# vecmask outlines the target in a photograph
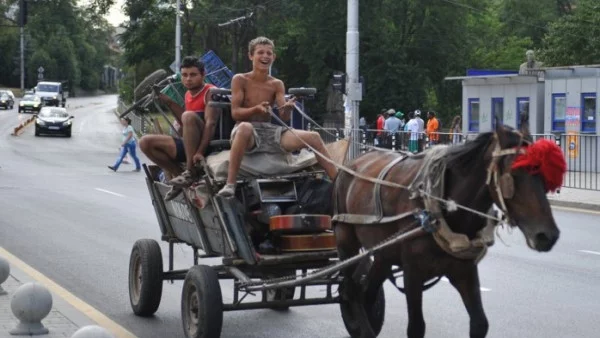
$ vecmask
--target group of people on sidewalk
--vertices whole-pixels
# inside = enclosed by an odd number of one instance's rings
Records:
[[[404,115],[401,111],[396,111],[393,109],[383,109],[377,118],[376,125],[377,130],[374,142],[376,146],[381,146],[387,148],[392,148],[391,140],[394,134],[400,133],[408,135],[408,151],[415,153],[422,151],[425,143],[425,135],[428,136],[430,145],[436,145],[439,141],[439,122],[434,111],[427,112],[427,124],[421,117],[421,110],[410,111],[407,116],[407,120],[405,120]]]
[[[289,122],[295,103],[295,98],[285,100],[285,86],[283,82],[269,74],[269,69],[276,58],[273,41],[265,37],[258,37],[249,42],[249,56],[252,63],[252,72],[234,75],[231,85],[231,116],[236,123],[229,135],[219,135],[215,128],[221,116],[221,110],[209,104],[212,98],[209,92],[213,85],[205,83],[205,67],[202,61],[194,57],[185,57],[182,61],[180,70],[182,83],[186,89],[184,108],[180,106],[163,93],[159,99],[166,104],[173,113],[177,122],[181,127],[182,137],[159,134],[144,135],[139,142],[140,149],[148,158],[164,170],[171,178],[168,182],[172,187],[164,199],[169,200],[174,198],[200,178],[202,170],[198,164],[211,153],[210,144],[211,139],[225,139],[229,136],[231,146],[230,150],[227,183],[218,193],[222,197],[231,197],[235,194],[237,177],[244,154],[256,153],[260,152],[285,155],[308,147],[329,158],[328,152],[323,141],[317,132],[298,130],[289,131],[288,127],[271,123],[274,107],[278,110],[278,118],[285,122]],[[138,169],[139,161],[135,155],[135,141],[130,124],[127,120],[123,120],[123,150],[116,164],[108,167],[112,170],[116,170],[127,152],[131,153]],[[316,159],[332,180],[337,174],[336,167],[316,153]]]

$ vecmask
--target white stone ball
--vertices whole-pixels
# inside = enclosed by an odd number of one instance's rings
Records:
[[[20,286],[13,295],[11,302],[11,309],[13,313],[20,321],[30,323],[38,323],[50,313],[53,303],[51,294],[46,287],[37,283],[27,283]]]
[[[99,326],[95,325],[89,325],[81,328],[74,333],[71,338],[115,338],[109,331]]]
[[[7,260],[2,257],[0,257],[0,284],[4,283],[8,278],[10,274],[10,266]]]

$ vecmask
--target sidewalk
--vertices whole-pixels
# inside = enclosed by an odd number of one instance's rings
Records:
[[[560,189],[559,193],[549,194],[547,195],[551,205],[556,206],[584,209],[589,210],[600,211],[600,191],[596,190],[589,190],[569,188],[563,188]]]
[[[48,334],[36,336],[42,338],[71,338],[74,333],[82,327],[92,325],[99,326],[110,332],[116,338],[136,338],[136,336],[120,325],[59,285],[4,249],[0,246],[0,255],[8,261],[10,268],[10,274],[7,280],[1,285],[8,295],[0,295],[0,338],[19,337],[29,337],[27,336],[16,336],[10,335],[10,331],[15,328],[18,322],[11,309],[11,301],[15,293],[20,286],[26,283],[34,282],[45,286],[52,295],[52,308],[50,313],[40,322],[49,330]]]
[[[51,291],[53,299],[53,308],[46,318],[42,320],[42,324],[49,330],[49,334],[36,336],[42,338],[69,338],[81,327],[88,325],[98,325],[83,314],[79,312],[63,300],[56,294]],[[2,284],[3,289],[9,294],[0,296],[0,338],[17,337],[29,337],[27,336],[16,336],[10,335],[9,331],[16,327],[18,320],[11,311],[11,299],[16,290],[22,285],[29,282],[36,282],[12,264],[11,265],[10,275],[7,281]]]

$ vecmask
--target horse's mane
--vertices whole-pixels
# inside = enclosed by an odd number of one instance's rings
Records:
[[[480,134],[473,140],[460,145],[450,147],[447,151],[446,158],[446,167],[462,174],[470,174],[475,168],[484,164],[483,158],[494,134],[490,132]]]

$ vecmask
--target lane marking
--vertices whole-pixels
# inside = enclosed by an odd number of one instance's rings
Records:
[[[102,327],[112,332],[119,338],[137,338],[135,335],[93,307],[71,293],[38,271],[7,251],[2,247],[0,247],[0,255],[4,257],[12,265],[13,265],[47,288],[52,292],[59,296],[68,303]]]
[[[106,193],[116,196],[121,197],[126,197],[125,195],[118,193],[117,193],[107,190],[99,188],[95,188],[95,190]]]
[[[491,289],[484,287],[480,287],[480,291],[483,292],[488,292],[492,291]],[[446,277],[442,277],[441,280],[441,281],[445,282],[450,283],[450,282]]]
[[[556,209],[561,211],[565,211],[581,213],[592,214],[596,215],[600,215],[600,211],[583,209],[579,208],[566,207],[560,206],[554,206],[553,204],[552,209]]]
[[[587,250],[578,250],[579,252],[584,253],[595,255],[600,255],[600,252]]]

